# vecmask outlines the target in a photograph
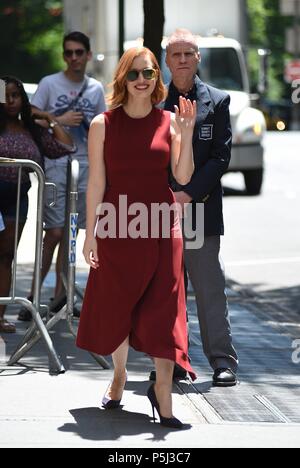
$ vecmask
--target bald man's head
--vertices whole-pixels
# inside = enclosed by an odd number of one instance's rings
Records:
[[[167,44],[166,53],[166,63],[171,73],[173,82],[174,82],[178,89],[183,90],[190,88],[194,82],[194,78],[201,60],[199,48],[197,43],[197,39],[189,30],[183,29],[177,29],[170,37]]]
[[[189,45],[198,53],[199,49],[196,36],[193,35],[192,32],[186,29],[180,28],[182,29],[178,29],[169,37],[166,48],[168,53],[168,49],[173,45],[180,43],[185,43]]]

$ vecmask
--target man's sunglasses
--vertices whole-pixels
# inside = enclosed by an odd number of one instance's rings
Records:
[[[143,77],[146,80],[153,80],[156,78],[157,74],[157,70],[156,70],[152,68],[147,68],[143,70],[130,70],[127,74],[127,81],[132,82],[137,81],[141,72]]]
[[[64,50],[64,53],[65,57],[70,58],[75,54],[75,56],[79,57],[83,57],[84,53],[85,55],[86,50],[82,49],[77,49],[75,50]]]

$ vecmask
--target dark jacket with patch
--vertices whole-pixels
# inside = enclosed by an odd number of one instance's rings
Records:
[[[224,235],[224,228],[222,202],[223,191],[221,183],[221,178],[227,170],[231,159],[232,133],[229,110],[230,96],[224,92],[205,84],[196,75],[194,88],[184,97],[197,101],[197,119],[194,132],[193,141],[195,172],[189,184],[181,187],[172,176],[170,182],[174,191],[184,191],[193,198],[193,211],[195,214],[195,203],[205,203],[205,236]],[[178,105],[180,94],[171,82],[167,99],[164,105],[164,109],[174,112],[174,105]]]

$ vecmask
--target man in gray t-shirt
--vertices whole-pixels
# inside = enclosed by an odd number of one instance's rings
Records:
[[[33,113],[35,108],[50,112],[58,125],[62,125],[68,130],[77,146],[77,152],[71,156],[78,160],[80,165],[78,211],[79,215],[78,224],[79,228],[85,228],[85,219],[86,213],[85,202],[88,174],[88,155],[87,142],[89,125],[95,116],[100,114],[106,110],[104,92],[102,84],[86,75],[86,67],[92,56],[89,38],[80,32],[74,32],[65,36],[63,43],[63,56],[67,66],[66,71],[43,78],[32,100]],[[62,261],[64,253],[62,244],[63,234],[63,229],[65,225],[65,211],[67,188],[66,184],[68,156],[55,160],[45,159],[45,171],[47,181],[57,185],[57,199],[55,207],[49,207],[51,193],[47,193],[44,214],[45,231],[42,272],[42,281],[45,278],[51,266],[54,252],[59,243],[60,247],[57,262],[57,279],[55,293],[55,297],[59,296],[63,290],[60,276]],[[19,315],[19,319],[26,321],[32,317],[23,308]]]
[[[74,157],[79,160],[81,164],[87,165],[87,130],[93,118],[106,110],[104,94],[102,84],[92,78],[83,75],[83,80],[77,82],[71,81],[66,72],[60,72],[50,76],[48,76],[42,79],[32,100],[32,105],[39,109],[46,110],[52,114],[58,122],[66,127],[71,135],[78,149]],[[61,165],[65,165],[66,159],[58,160]],[[78,100],[77,97],[82,91],[82,95]]]

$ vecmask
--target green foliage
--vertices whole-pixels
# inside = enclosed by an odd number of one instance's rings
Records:
[[[269,63],[269,72],[268,76],[269,82],[269,88],[268,97],[274,100],[290,95],[290,88],[284,81],[284,68],[286,59],[290,57],[285,51],[285,35],[286,29],[292,24],[292,18],[282,16],[280,10],[280,0],[247,0],[250,31],[250,40],[249,63],[251,83],[257,84],[259,65],[259,59],[257,53],[257,48],[265,48],[270,49],[272,53]]]
[[[62,51],[62,38],[64,31],[63,26],[62,5],[62,1],[47,0],[1,0],[0,11],[0,23],[1,35],[0,50],[1,56],[0,71],[0,75],[9,74],[15,75],[25,82],[38,82],[44,75],[55,72],[63,66],[61,55]]]

